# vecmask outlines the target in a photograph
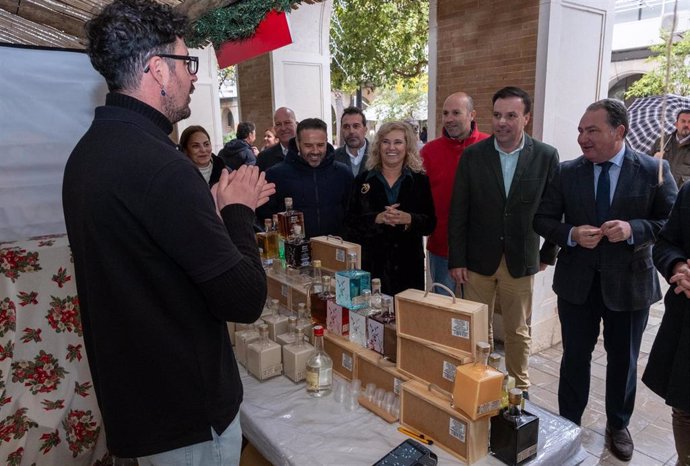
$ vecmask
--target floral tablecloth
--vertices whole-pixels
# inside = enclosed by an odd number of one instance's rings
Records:
[[[17,465],[95,465],[106,464],[107,459],[105,436],[88,365],[84,344],[72,260],[66,236],[39,237],[28,241],[0,244],[0,464]]]

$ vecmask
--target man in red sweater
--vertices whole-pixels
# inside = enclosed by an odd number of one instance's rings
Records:
[[[423,160],[425,169],[430,181],[437,222],[436,228],[428,239],[427,248],[429,252],[430,270],[432,281],[443,284],[455,292],[456,284],[448,271],[448,221],[452,190],[457,166],[466,147],[489,137],[489,135],[478,131],[474,118],[476,114],[471,97],[463,92],[457,92],[447,97],[443,106],[443,135],[429,142],[420,151]],[[446,293],[442,290],[437,288],[436,292]]]

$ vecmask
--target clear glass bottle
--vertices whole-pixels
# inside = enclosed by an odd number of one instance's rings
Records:
[[[347,262],[347,270],[336,272],[336,303],[349,309],[360,309],[365,306],[364,300],[362,296],[363,289],[367,289],[371,290],[371,280],[370,273],[356,268],[357,260],[357,254],[354,252],[349,252]]]
[[[251,324],[250,326],[242,330],[236,331],[235,338],[235,355],[238,363],[246,367],[247,359],[247,348],[248,344],[259,338],[259,333],[254,324]]]
[[[509,398],[509,406],[501,410],[500,414],[491,418],[490,444],[491,450],[496,457],[507,464],[520,464],[533,458],[537,455],[537,451],[539,427],[539,418],[521,409],[523,401],[522,392],[519,388],[510,389]]]
[[[306,335],[309,341],[313,343],[313,323],[311,317],[310,317],[305,303],[298,303],[297,315],[296,330],[302,330],[304,335]]]
[[[383,296],[381,290],[381,282],[379,278],[375,278],[371,280],[372,289],[371,287],[371,307],[374,312],[380,312],[382,308],[382,298]]]
[[[311,284],[312,283],[310,292],[318,294],[322,291],[322,265],[321,260],[315,259],[312,262]]]
[[[322,278],[322,288],[320,293],[310,293],[311,314],[312,320],[315,324],[326,325],[327,321],[327,303],[329,299],[334,299],[335,295],[332,290],[331,283],[331,276],[325,274]]]
[[[327,395],[331,392],[332,386],[332,370],[333,364],[331,358],[325,353],[323,339],[324,329],[321,325],[314,326],[314,344],[315,350],[313,355],[308,359],[306,372],[307,390],[308,394],[315,397],[322,397]]]
[[[306,378],[306,369],[308,361],[314,353],[314,347],[310,344],[304,341],[304,335],[302,330],[297,330],[294,343],[286,345],[283,348],[284,374],[294,382],[300,382]]]
[[[297,318],[296,316],[289,316],[288,319],[288,330],[284,333],[277,336],[275,341],[282,346],[289,344],[293,344],[295,342],[295,338]]]
[[[285,258],[284,251],[284,243],[286,238],[281,235],[279,229],[279,219],[278,214],[272,214],[272,231],[276,232],[277,239],[276,239],[278,246],[278,258],[282,260],[286,259]]]
[[[301,225],[293,225],[292,235],[290,235],[285,243],[285,261],[289,267],[297,268],[309,266],[311,261],[311,250],[309,241],[305,239]]]
[[[283,370],[281,346],[269,339],[269,330],[267,324],[261,324],[259,327],[259,337],[260,338],[247,345],[247,370],[258,379],[262,381],[275,376],[281,375]]]
[[[280,308],[279,299],[271,299],[270,309],[271,313],[267,316],[263,317],[263,321],[268,325],[269,339],[275,341],[277,336],[286,332],[288,327],[288,318],[285,316],[279,313]]]
[[[509,404],[509,391],[515,387],[515,379],[511,376],[505,371],[501,369],[501,355],[497,353],[491,353],[489,356],[489,365],[495,369],[503,373],[504,377],[502,384],[501,393],[501,408],[506,408]]]
[[[278,231],[285,241],[291,234],[295,225],[299,225],[301,228],[301,232],[306,235],[306,230],[304,227],[304,217],[302,212],[297,210],[293,209],[293,199],[289,197],[284,198],[285,206],[285,211],[277,214],[278,218]]]
[[[453,391],[454,406],[461,411],[471,419],[475,420],[486,415],[495,415],[500,408],[501,398],[501,389],[504,377],[503,373],[488,365],[488,359],[491,348],[487,342],[479,342],[476,346],[476,353],[475,362],[457,367]]]
[[[372,313],[371,306],[371,290],[364,290],[362,295],[366,306],[358,310],[349,310],[349,340],[354,343],[366,348],[367,346],[367,317]]]
[[[395,324],[395,315],[393,307],[393,299],[389,296],[383,296],[382,301],[382,308],[380,312],[373,312],[367,319],[367,346],[371,349],[381,354],[387,358],[395,362],[397,349],[397,334]]]
[[[268,236],[268,232],[270,231],[272,223],[270,219],[264,219],[264,231],[258,232],[256,234],[257,245],[258,245],[260,256],[265,267],[267,264],[269,251]]]

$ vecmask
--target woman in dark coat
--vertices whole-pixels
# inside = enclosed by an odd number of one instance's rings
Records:
[[[225,164],[221,158],[213,154],[209,134],[202,126],[194,125],[186,128],[181,135],[179,146],[183,153],[191,160],[202,175],[210,187],[218,181]]]
[[[375,136],[372,151],[367,161],[366,170],[355,179],[346,220],[346,239],[362,245],[362,268],[381,280],[383,293],[392,295],[409,288],[424,289],[424,261],[423,236],[431,234],[435,227],[436,221],[429,180],[423,172],[422,162],[417,149],[416,136],[410,126],[403,122],[391,122],[383,125]]]
[[[649,357],[648,363],[642,380],[649,388],[663,398],[672,408],[672,422],[678,458],[677,465],[690,465],[690,184],[686,183],[680,191],[669,220],[659,234],[659,238],[653,249],[653,256],[656,267],[672,286],[665,295],[665,312]]]

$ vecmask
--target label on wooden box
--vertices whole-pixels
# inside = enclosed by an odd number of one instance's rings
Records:
[[[395,295],[395,303],[398,335],[411,337],[456,351],[462,351],[468,354],[473,354],[477,343],[481,341],[488,341],[488,310],[487,305],[413,289],[409,289]]]
[[[472,362],[472,357],[468,354],[456,351],[450,351],[445,348],[427,343],[414,338],[398,336],[398,349],[397,368],[409,377],[423,382],[432,383],[448,393],[452,392],[457,366]]]
[[[488,454],[489,418],[484,418],[476,421],[472,421],[450,407],[450,400],[432,391],[425,385],[415,381],[410,381],[402,384],[401,405],[401,424],[419,432],[431,439],[439,446],[453,455],[470,464],[477,461]]]

